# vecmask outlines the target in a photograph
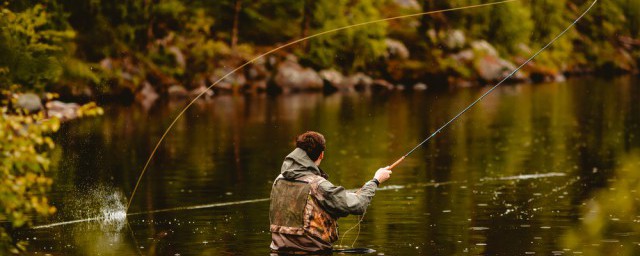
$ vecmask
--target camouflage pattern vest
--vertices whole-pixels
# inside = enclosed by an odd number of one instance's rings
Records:
[[[270,217],[270,232],[294,235],[306,235],[318,238],[328,243],[333,243],[338,239],[337,220],[320,207],[316,200],[324,198],[318,191],[318,185],[326,179],[316,175],[309,175],[293,180],[289,180],[280,175],[275,181],[271,192]]]

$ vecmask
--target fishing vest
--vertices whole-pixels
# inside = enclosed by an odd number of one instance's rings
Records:
[[[275,181],[271,191],[270,218],[270,231],[272,232],[293,235],[309,235],[320,239],[328,243],[333,243],[338,239],[337,220],[320,207],[316,200],[324,198],[318,191],[318,185],[326,179],[316,175],[309,175],[293,180],[289,180],[280,175]]]

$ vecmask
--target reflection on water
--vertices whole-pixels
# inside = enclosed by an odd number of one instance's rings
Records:
[[[368,247],[385,254],[541,254],[572,254],[590,240],[567,239],[567,234],[583,232],[589,211],[581,211],[596,193],[621,186],[613,178],[616,169],[630,152],[640,147],[640,89],[633,77],[608,80],[585,78],[561,83],[501,87],[409,158],[395,170],[393,178],[378,192],[361,225],[359,235],[356,228],[344,237],[344,244],[350,245],[357,235],[356,247]],[[94,224],[79,223],[25,231],[18,235],[29,239],[33,251],[69,254],[210,254],[267,254],[270,239],[268,228],[268,201],[258,200],[268,197],[272,181],[279,171],[282,159],[292,149],[294,136],[309,129],[323,132],[328,140],[326,159],[321,165],[335,183],[354,189],[370,178],[378,167],[388,165],[436,129],[488,89],[469,88],[439,92],[396,92],[377,94],[301,94],[271,97],[266,95],[222,96],[195,104],[176,125],[159,150],[133,201],[127,221],[122,229],[105,230]],[[110,106],[103,117],[69,123],[58,133],[53,200],[60,213],[57,218],[37,220],[41,224],[72,220],[70,213],[89,206],[66,205],[74,191],[84,191],[101,186],[129,195],[149,153],[172,119],[185,104],[173,102],[147,110],[134,106]],[[640,234],[630,231],[625,233],[628,249],[638,254]],[[355,217],[340,219],[341,231],[345,231],[358,221]],[[598,208],[605,209],[624,201],[600,201]],[[637,198],[636,190],[629,190],[629,196]],[[640,216],[636,207],[628,211]],[[239,201],[246,203],[221,204]]]
[[[640,188],[640,152],[637,150],[621,158],[610,179],[608,188],[597,192],[596,196],[586,202],[582,206],[582,214],[578,225],[568,230],[563,238],[565,246],[575,251],[582,252],[587,255],[637,255],[640,251],[640,239],[638,239],[640,232],[640,200],[638,192]]]

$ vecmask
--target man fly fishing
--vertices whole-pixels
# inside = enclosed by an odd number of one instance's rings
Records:
[[[323,135],[317,132],[309,131],[298,136],[296,140],[296,149],[286,156],[282,166],[280,175],[275,179],[271,192],[270,215],[270,229],[272,236],[271,251],[277,253],[319,253],[332,251],[332,243],[338,239],[337,219],[351,214],[360,215],[364,213],[375,193],[376,187],[390,178],[391,170],[387,167],[378,169],[372,180],[368,181],[355,193],[347,191],[343,186],[336,186],[327,180],[328,176],[319,166],[324,156],[325,145],[326,141]]]

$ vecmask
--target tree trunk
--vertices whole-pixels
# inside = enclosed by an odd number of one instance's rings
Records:
[[[312,4],[310,0],[304,0],[303,4],[302,19],[301,28],[301,32],[300,37],[303,38],[307,36],[308,36],[310,27],[310,22],[312,18]],[[306,40],[301,43],[301,48],[305,51],[309,50],[308,49],[308,41]]]
[[[418,28],[419,35],[420,37],[424,37],[428,36],[426,34],[431,25],[430,24],[432,20],[431,16],[429,15],[422,15],[420,19],[420,25]],[[433,2],[430,0],[423,0],[422,3],[422,12],[426,12],[434,10],[433,9]]]
[[[444,13],[433,13],[435,14],[422,15],[420,25],[418,29],[421,37],[426,37],[426,34],[429,29],[434,29],[436,33],[447,27],[447,19]],[[445,1],[427,0],[423,0],[422,5],[422,11],[425,12],[435,11],[450,8],[450,5]]]
[[[232,30],[231,43],[231,47],[234,51],[236,47],[238,39],[238,31],[239,15],[241,8],[241,4],[242,0],[235,0],[234,7],[234,17]]]

